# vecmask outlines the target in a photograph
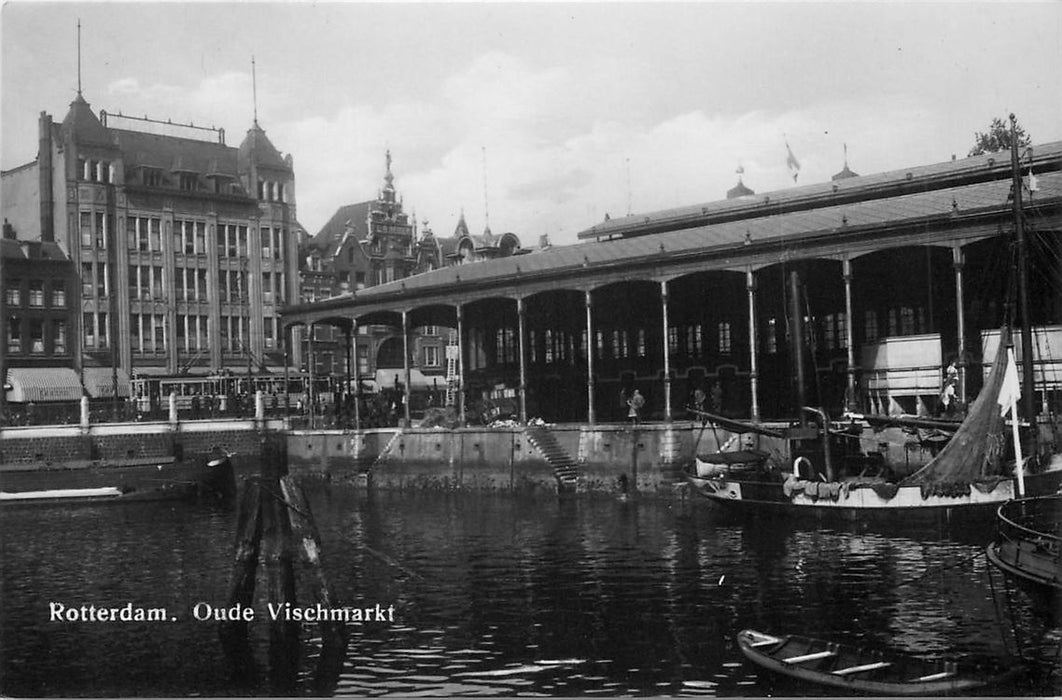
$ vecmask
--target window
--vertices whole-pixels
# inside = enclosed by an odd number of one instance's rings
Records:
[[[142,317],[140,314],[132,313],[129,318],[130,337],[129,341],[132,352],[143,352],[142,327]]]
[[[95,218],[95,247],[102,250],[107,248],[108,219],[105,213],[96,213]]]
[[[149,219],[149,246],[151,251],[162,251],[161,238],[161,219]]]
[[[5,294],[6,296],[6,304],[9,306],[21,306],[21,297],[20,293],[21,289],[21,280],[16,278],[9,280],[6,286]]]
[[[193,173],[183,172],[179,174],[179,186],[181,190],[188,191],[196,191],[199,189],[198,184],[198,179],[197,174]]]
[[[677,353],[679,345],[678,334],[678,328],[674,326],[668,327],[668,353],[673,354]]]
[[[53,354],[65,354],[67,350],[66,345],[66,322],[59,320],[53,322],[53,329],[54,333],[53,340]]]
[[[637,332],[637,357],[643,358],[647,356],[647,345],[646,330],[643,328],[639,328]]]
[[[107,323],[107,314],[103,312],[96,313],[97,321],[97,347],[104,348],[109,346],[110,336],[110,330]]]
[[[901,315],[901,335],[911,335],[915,333],[915,311],[910,307],[901,307],[900,313]]]
[[[66,304],[65,293],[65,281],[56,279],[51,281],[51,297],[52,295],[51,306],[54,308],[65,308]]]
[[[84,262],[82,265],[82,272],[81,276],[82,286],[82,292],[84,297],[92,297],[93,295],[95,274],[92,262]]]
[[[834,314],[827,314],[824,319],[823,337],[826,350],[833,350],[836,345]]]
[[[160,170],[153,168],[149,168],[145,167],[143,170],[143,177],[144,185],[152,187],[157,187],[162,185],[162,174]]]
[[[30,350],[31,354],[44,354],[44,337],[43,320],[39,319],[31,319],[29,324]]]
[[[429,326],[424,326],[422,331],[423,335],[435,337],[438,336],[438,331],[436,326],[432,325],[427,325]]]
[[[164,353],[166,350],[166,338],[165,317],[162,315],[153,315],[153,350],[157,353]]]
[[[695,324],[686,328],[686,334],[687,356],[692,357],[700,356],[703,345],[702,324]]]
[[[424,365],[427,367],[440,367],[440,355],[438,346],[431,345],[431,346],[424,346]]]
[[[848,332],[847,317],[845,313],[838,313],[836,316],[836,327],[838,343],[838,347],[843,349],[848,347]]]
[[[29,283],[29,305],[32,307],[44,307],[44,284],[43,280],[33,280],[31,279]]]
[[[595,331],[596,341],[596,353],[597,359],[603,359],[604,357],[605,346],[604,333],[602,330]]]
[[[264,320],[264,343],[265,347],[270,349],[275,347],[276,342],[275,341],[276,333],[275,331],[277,318],[273,317],[266,317]]]
[[[195,222],[195,252],[198,254],[206,254],[206,226],[205,222]]]
[[[897,312],[895,308],[891,308],[888,312],[888,336],[896,336],[898,333],[899,327],[897,319]]]
[[[17,317],[11,317],[8,322],[7,345],[7,351],[10,353],[21,353],[21,319]]]
[[[865,342],[874,342],[878,337],[878,323],[876,311],[872,310],[867,310],[864,315],[864,324]]]
[[[732,337],[731,324],[727,321],[723,321],[718,324],[718,349],[721,354],[728,354],[732,352]]]
[[[263,299],[264,303],[269,304],[273,303],[274,298],[273,277],[271,272],[262,272],[262,281]]]
[[[84,247],[91,247],[93,242],[92,233],[92,216],[91,212],[80,212],[79,228],[80,232],[81,244]]]
[[[96,263],[96,287],[97,297],[101,299],[107,298],[109,291],[109,287],[107,277],[107,267],[106,263]]]
[[[237,237],[237,255],[240,257],[248,257],[248,226],[239,226],[236,231]]]
[[[91,348],[96,346],[95,317],[93,313],[89,312],[85,312],[83,315],[83,325],[84,343],[85,347]]]
[[[175,318],[175,330],[176,346],[179,351],[188,351],[187,316],[178,314]]]
[[[765,334],[765,349],[768,354],[773,354],[777,353],[777,323],[775,318],[772,317],[767,319],[767,324]]]

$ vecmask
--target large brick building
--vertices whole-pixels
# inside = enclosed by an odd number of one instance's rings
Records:
[[[104,396],[108,390],[128,393],[129,377],[248,371],[282,373],[285,359],[277,309],[298,298],[297,233],[294,172],[291,156],[282,156],[255,120],[239,147],[227,146],[223,130],[94,112],[79,92],[61,123],[42,111],[39,122],[39,151],[35,161],[3,173],[3,217],[19,240],[56,244],[67,252],[78,284],[68,291],[74,312],[67,336],[72,363],[90,396]]]

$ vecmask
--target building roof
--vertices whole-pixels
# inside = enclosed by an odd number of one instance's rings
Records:
[[[285,171],[290,173],[291,169],[287,162],[271,142],[263,129],[256,123],[249,129],[243,141],[239,147],[240,162],[250,160],[252,156],[257,165]]]
[[[794,246],[810,236],[837,234],[847,229],[888,225],[914,225],[931,217],[965,216],[997,211],[1007,206],[1011,183],[1008,178],[964,186],[776,215],[765,215],[744,220],[696,227],[653,235],[553,247],[532,255],[499,258],[470,265],[448,267],[359,291],[356,296],[359,301],[367,304],[396,293],[413,294],[423,291],[452,289],[456,283],[481,283],[504,280],[545,271],[557,272],[655,259],[663,260],[689,253],[731,249],[750,244],[777,243]],[[1057,168],[1038,176],[1039,189],[1034,200],[1058,202],[1062,199],[1062,174]]]
[[[64,134],[71,136],[77,141],[82,144],[113,147],[113,139],[110,131],[103,125],[79,92],[74,101],[70,104],[70,108],[62,123],[61,129]]]
[[[122,150],[127,167],[145,166],[175,172],[185,171],[206,175],[222,175],[234,178],[238,176],[237,163],[237,149],[215,142],[175,136],[120,129],[111,129],[117,144]]]
[[[69,261],[69,256],[58,243],[51,241],[4,239],[0,239],[0,256],[8,260],[44,260]]]
[[[353,229],[355,237],[359,240],[364,240],[368,237],[367,219],[374,201],[368,201],[359,203],[340,206],[318,233],[310,239],[310,245],[322,251],[326,251],[335,246],[349,227]]]
[[[864,201],[874,198],[892,197],[908,192],[950,187],[965,183],[998,179],[1010,170],[1010,153],[990,153],[961,159],[827,182],[810,184],[761,194],[755,197],[716,201],[701,204],[615,218],[597,224],[579,233],[578,237],[583,240],[647,234],[760,215],[770,210],[777,214],[789,210],[831,205],[839,201]],[[1032,147],[1034,169],[1038,162],[1056,162],[1062,155],[1062,140]]]

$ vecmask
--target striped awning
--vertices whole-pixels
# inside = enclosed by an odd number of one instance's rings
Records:
[[[115,394],[115,384],[114,371],[109,367],[83,368],[83,379],[85,388],[91,398],[113,398]],[[130,393],[130,380],[128,374],[120,368],[117,371],[117,388],[119,397],[128,397]]]
[[[15,403],[58,401],[78,401],[82,396],[82,387],[76,372],[69,368],[10,368],[7,372],[6,382],[11,388],[7,394],[7,401]]]

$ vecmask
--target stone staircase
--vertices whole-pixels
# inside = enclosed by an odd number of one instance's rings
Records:
[[[579,471],[575,461],[559,443],[548,427],[540,425],[526,427],[524,432],[527,439],[542,455],[550,465],[558,482],[558,488],[562,491],[575,490],[577,486]]]

